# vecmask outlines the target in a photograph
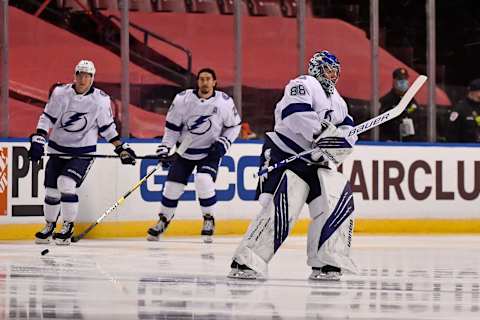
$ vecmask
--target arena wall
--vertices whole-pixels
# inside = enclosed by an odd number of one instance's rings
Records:
[[[356,215],[355,232],[361,233],[480,233],[480,207],[478,203],[480,191],[480,161],[478,157],[479,148],[475,145],[431,144],[362,144],[355,149],[353,156],[340,169],[350,178],[355,197]],[[32,239],[35,232],[43,225],[42,206],[44,196],[43,181],[45,160],[37,166],[32,166],[27,157],[28,143],[25,139],[5,139],[0,141],[0,240],[19,239]],[[234,144],[222,163],[218,177],[217,233],[237,235],[245,231],[249,221],[258,211],[260,205],[254,200],[256,183],[253,175],[257,168],[262,141],[242,141]],[[79,190],[80,208],[77,231],[82,230],[99,216],[149,171],[155,167],[155,160],[140,160],[135,167],[121,165],[118,159],[96,159],[87,179]],[[167,172],[160,168],[140,189],[135,192],[113,213],[90,233],[91,238],[144,236],[147,228],[155,221],[159,209],[162,186]],[[193,185],[189,183],[179,205],[174,221],[169,228],[167,235],[196,235],[200,233],[201,215]],[[154,140],[130,140],[138,155],[153,154],[158,142]],[[294,233],[305,233],[308,225],[308,210],[305,206],[301,218],[295,229]],[[114,154],[110,143],[99,143],[98,154]]]

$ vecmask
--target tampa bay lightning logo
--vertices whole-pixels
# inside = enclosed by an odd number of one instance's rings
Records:
[[[193,134],[200,135],[204,134],[205,133],[211,129],[212,123],[210,119],[211,115],[203,115],[199,116],[198,115],[190,117],[187,121],[187,127],[189,132]]]
[[[61,128],[68,132],[79,132],[85,129],[87,125],[87,118],[84,116],[88,113],[77,112],[73,111],[69,111],[62,115],[61,120],[60,128]]]

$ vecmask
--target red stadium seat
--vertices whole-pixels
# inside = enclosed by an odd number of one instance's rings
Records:
[[[188,11],[194,13],[208,13],[219,14],[220,10],[216,0],[189,0],[185,1],[187,2]]]
[[[232,15],[234,12],[234,0],[217,0],[220,11],[221,14]],[[245,1],[241,1],[242,6],[242,9],[243,15],[249,15],[248,7]]]
[[[95,5],[96,9],[103,10],[117,10],[119,9],[118,4],[118,0],[94,0],[94,7]]]
[[[156,11],[177,12],[186,12],[186,5],[184,0],[157,0],[156,3]]]
[[[285,17],[296,17],[297,13],[297,0],[282,0],[281,3],[281,8],[282,12]],[[313,13],[311,1],[306,0],[308,1],[305,1],[305,16],[308,17],[312,17]]]
[[[71,11],[81,11],[90,10],[90,6],[88,2],[88,0],[63,0],[62,6],[60,6],[60,2],[62,2],[62,1],[57,1],[57,5],[61,8],[68,9]]]
[[[280,5],[278,1],[274,0],[248,0],[248,6],[250,14],[250,15],[255,16],[282,16],[282,13]]]
[[[151,0],[129,0],[129,10],[134,11],[151,12],[153,11],[152,2]]]

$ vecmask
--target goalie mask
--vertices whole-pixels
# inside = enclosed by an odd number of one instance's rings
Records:
[[[333,94],[335,87],[337,81],[339,76],[340,70],[340,63],[336,56],[325,50],[315,53],[309,62],[308,70],[308,74],[314,77],[318,80],[325,91],[329,95]]]

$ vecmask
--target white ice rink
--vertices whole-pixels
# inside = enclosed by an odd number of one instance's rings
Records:
[[[353,254],[360,271],[358,275],[347,275],[339,282],[314,282],[307,280],[310,271],[306,266],[305,237],[290,237],[271,262],[269,280],[263,282],[232,280],[227,278],[231,256],[240,238],[216,237],[214,244],[202,244],[200,238],[166,238],[156,244],[140,239],[114,240],[83,240],[69,247],[35,245],[30,242],[0,242],[0,319],[216,319],[455,319],[480,319],[480,254],[480,237],[470,236],[407,237],[355,236]],[[50,253],[44,256],[39,253],[49,247]]]

